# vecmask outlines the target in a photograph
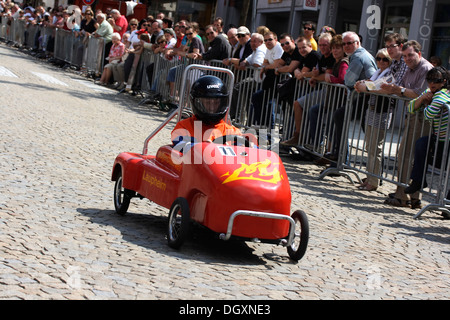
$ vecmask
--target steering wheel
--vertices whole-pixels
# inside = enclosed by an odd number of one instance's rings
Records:
[[[229,142],[233,145],[237,146],[241,146],[250,147],[250,142],[245,136],[239,135],[223,135],[225,136],[216,137],[218,138],[214,139],[213,143],[217,144],[221,144],[226,145],[228,141]]]

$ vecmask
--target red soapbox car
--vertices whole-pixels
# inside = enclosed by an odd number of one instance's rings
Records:
[[[291,193],[288,178],[281,160],[277,153],[251,146],[249,140],[257,141],[254,135],[224,136],[213,141],[196,143],[186,152],[182,153],[171,145],[161,146],[155,155],[147,155],[149,141],[176,116],[181,120],[184,104],[180,100],[180,106],[145,140],[143,153],[120,153],[115,160],[112,173],[112,179],[115,183],[114,192],[114,203],[116,212],[123,215],[127,212],[131,199],[135,197],[145,198],[169,210],[167,238],[170,247],[179,248],[187,238],[192,221],[218,233],[220,239],[227,240],[232,237],[246,241],[256,241],[286,246],[290,258],[296,261],[300,260],[306,252],[309,235],[307,215],[302,211],[297,209],[291,216]],[[192,65],[185,70],[184,77],[193,68],[224,73],[228,76],[231,89],[234,81],[233,73],[226,69]],[[180,96],[185,97],[184,87]],[[234,145],[229,145],[230,140]]]

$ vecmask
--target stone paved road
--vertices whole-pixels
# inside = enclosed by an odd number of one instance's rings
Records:
[[[328,178],[323,181],[316,180],[322,167],[285,159],[293,195],[292,209],[302,208],[308,213],[310,224],[310,243],[305,257],[296,265],[289,260],[285,248],[272,245],[221,241],[200,229],[178,252],[169,248],[164,237],[168,212],[144,200],[134,200],[128,214],[122,217],[113,213],[111,169],[115,156],[122,151],[141,152],[145,137],[166,117],[164,113],[148,105],[137,107],[137,99],[129,96],[117,97],[114,91],[98,86],[72,72],[67,73],[0,43],[0,112],[2,116],[0,134],[0,299],[331,299],[446,299],[450,292],[450,224],[435,213],[427,213],[419,220],[413,220],[414,210],[388,207],[381,202],[394,186],[386,184],[378,191],[370,194],[358,191],[343,178]],[[160,144],[167,143],[169,135],[166,129],[150,146],[153,153]]]

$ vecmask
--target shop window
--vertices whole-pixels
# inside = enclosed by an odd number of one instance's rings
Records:
[[[442,61],[442,65],[448,69],[450,68],[450,4],[436,4],[436,11],[433,28],[432,42],[431,51],[431,56],[438,56]]]
[[[407,39],[409,32],[409,28],[411,21],[412,5],[386,5],[385,10],[385,17],[383,33],[382,38],[383,40],[385,35],[393,33],[398,33],[402,34]]]

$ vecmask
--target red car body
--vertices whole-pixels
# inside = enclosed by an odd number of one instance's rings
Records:
[[[170,208],[177,197],[184,197],[189,204],[190,219],[218,233],[226,233],[231,215],[238,210],[256,211],[290,216],[291,196],[289,181],[282,162],[276,153],[266,150],[237,146],[228,146],[205,142],[196,144],[184,155],[170,146],[162,146],[155,156],[124,152],[117,156],[114,165],[112,180],[116,180],[120,172],[123,178],[122,184],[123,188],[131,190],[165,208]],[[290,226],[288,220],[269,219],[250,216],[239,216],[233,221],[232,236],[272,240],[287,238]]]

